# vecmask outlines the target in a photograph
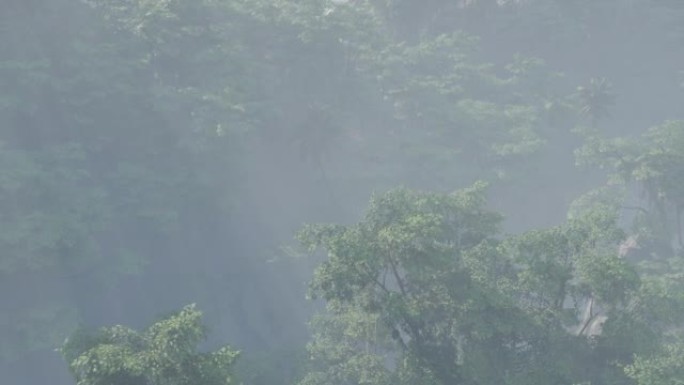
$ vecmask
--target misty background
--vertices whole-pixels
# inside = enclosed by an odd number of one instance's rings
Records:
[[[56,350],[75,329],[124,324],[138,329],[192,302],[203,311],[209,331],[208,348],[228,343],[243,352],[244,371],[271,369],[283,384],[289,383],[312,335],[307,323],[324,303],[306,300],[308,282],[321,257],[295,257],[295,233],[307,223],[355,223],[361,219],[370,197],[398,186],[446,193],[482,180],[489,181],[488,207],[503,213],[505,234],[562,224],[574,199],[606,183],[609,168],[578,165],[578,155],[592,138],[637,137],[653,126],[684,118],[684,2],[673,0],[303,0],[1,0],[0,7],[0,377],[3,385],[73,384],[66,362]],[[644,202],[638,188],[627,185],[632,204]],[[624,223],[635,213],[625,210]]]

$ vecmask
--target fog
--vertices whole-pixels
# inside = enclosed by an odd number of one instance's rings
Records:
[[[387,384],[666,384],[684,377],[684,301],[681,212],[684,207],[684,2],[675,0],[0,0],[0,384],[39,385],[224,384],[228,372],[233,383],[248,385]],[[179,314],[177,335],[191,335],[194,303],[207,332],[160,349],[151,325]],[[241,354],[224,366],[197,363],[226,344]],[[115,324],[141,332],[120,337]]]

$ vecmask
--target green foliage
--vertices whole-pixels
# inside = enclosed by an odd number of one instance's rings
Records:
[[[597,79],[591,78],[588,85],[578,87],[576,96],[579,104],[581,114],[590,119],[592,126],[596,126],[599,120],[605,118],[609,115],[608,110],[615,102],[615,96],[612,91],[612,87],[608,80],[604,78]]]
[[[203,353],[196,352],[197,346],[205,337],[205,331],[201,323],[202,314],[191,305],[185,307],[181,311],[155,323],[141,333],[122,326],[116,326],[102,329],[96,333],[77,333],[65,343],[61,350],[78,385],[109,385],[154,384],[187,385],[200,383],[210,385],[231,384],[232,366],[239,353],[227,347],[223,347],[213,352]]]
[[[484,208],[483,186],[477,186],[451,195],[417,193],[407,190],[397,190],[373,199],[363,222],[351,227],[327,226],[306,228],[299,234],[303,244],[311,249],[322,247],[329,257],[316,271],[312,284],[312,293],[327,300],[328,311],[316,324],[316,334],[310,350],[320,366],[301,383],[308,384],[337,382],[392,383],[411,383],[420,377],[422,383],[446,384],[455,382],[476,383],[541,383],[557,378],[571,378],[572,356],[554,357],[552,362],[541,360],[541,352],[551,349],[564,356],[559,345],[571,346],[575,344],[562,328],[568,317],[564,304],[572,292],[573,258],[579,261],[604,236],[579,222],[547,233],[536,232],[497,246],[497,227],[500,217]],[[604,283],[612,287],[624,277],[625,272],[609,264],[598,269],[600,276],[578,277],[581,286]]]
[[[682,246],[681,211],[684,204],[684,124],[670,120],[641,136],[604,139],[602,132],[631,132],[642,128],[630,120],[657,121],[668,108],[677,113],[680,95],[666,86],[680,75],[681,6],[672,1],[424,0],[127,0],[9,0],[0,13],[0,195],[0,291],[0,304],[0,371],[30,354],[53,348],[79,321],[99,322],[110,317],[141,319],[171,296],[214,297],[225,281],[240,288],[245,281],[269,282],[275,276],[298,290],[299,279],[263,266],[262,257],[302,222],[318,217],[348,223],[368,193],[400,185],[444,192],[482,179],[492,183],[491,202],[516,215],[507,222],[487,207],[482,184],[452,195],[399,190],[375,196],[364,220],[353,226],[311,226],[301,233],[303,243],[330,255],[314,275],[310,294],[327,302],[328,312],[314,320],[313,368],[308,375],[269,363],[285,355],[295,367],[299,356],[281,352],[255,357],[245,369],[245,380],[257,384],[302,380],[306,384],[472,384],[625,383],[623,364],[636,382],[666,381],[677,376],[676,353],[661,349],[662,341],[682,321],[681,268],[672,240]],[[189,309],[176,321],[164,321],[142,333],[121,328],[106,329],[78,354],[107,362],[102,368],[73,356],[79,376],[95,366],[104,377],[82,377],[91,382],[221,383],[223,375],[173,366],[162,355],[203,368],[232,360],[231,352],[200,358],[192,353],[201,334]],[[623,190],[619,198],[607,187],[574,203],[566,223],[542,229],[537,223],[557,223],[567,203],[592,180],[572,167],[572,148],[581,139],[568,133],[577,124],[586,144],[577,151],[579,162],[606,169]],[[234,304],[255,303],[266,308],[288,296],[276,283],[271,291],[232,290],[226,299],[236,319],[249,312]],[[518,232],[523,222],[536,230],[505,238],[497,229],[506,225]],[[639,258],[620,256],[619,242],[639,248]],[[635,184],[644,192],[646,203],[626,203]],[[623,208],[637,213],[629,230],[616,226],[629,220]],[[592,331],[599,317],[606,317],[601,334]],[[588,304],[597,305],[586,320],[581,314]],[[184,337],[167,335],[163,330],[181,330]],[[227,271],[240,273],[226,280]]]
[[[625,369],[628,375],[639,385],[679,385],[683,383],[684,373],[684,346],[680,342],[675,344],[669,344],[663,347],[661,352],[654,356],[648,358],[637,356],[634,363]]]
[[[668,330],[679,323],[681,292],[674,277],[642,273],[618,255],[618,245],[626,236],[617,224],[619,210],[614,201],[577,207],[574,216],[563,225],[543,230],[536,230],[501,240],[497,228],[501,216],[485,209],[483,185],[448,195],[398,189],[373,198],[363,221],[353,226],[310,226],[303,229],[298,238],[311,251],[323,249],[329,257],[317,268],[311,286],[312,295],[326,300],[328,310],[314,321],[314,339],[309,347],[314,367],[301,384],[348,383],[388,384],[441,384],[464,383],[495,384],[600,383],[626,380],[620,366],[632,364],[632,354],[651,355]]]
[[[626,138],[604,139],[595,132],[586,132],[587,143],[577,152],[579,163],[590,165],[598,165],[608,170],[611,174],[613,182],[638,185],[643,192],[647,204],[646,208],[638,207],[639,213],[637,225],[644,227],[641,231],[648,232],[650,236],[663,239],[667,242],[674,238],[681,249],[682,243],[681,212],[684,205],[684,192],[682,183],[684,175],[684,160],[682,150],[684,146],[684,124],[680,121],[670,121],[652,128],[638,138]]]
[[[479,185],[453,195],[421,194],[406,190],[396,190],[373,199],[363,222],[351,227],[329,226],[314,226],[301,231],[300,240],[310,248],[323,247],[330,257],[316,272],[312,285],[312,294],[327,299],[330,314],[319,321],[326,326],[311,347],[312,351],[333,362],[328,368],[310,373],[302,383],[326,383],[340,381],[361,381],[371,383],[403,383],[419,372],[436,381],[454,381],[460,376],[455,367],[458,347],[452,335],[456,320],[448,317],[460,306],[468,314],[467,293],[462,294],[464,303],[450,296],[469,287],[468,283],[453,280],[464,274],[461,255],[483,243],[495,232],[499,216],[483,209],[483,188]],[[393,357],[395,372],[385,369],[385,356]]]
[[[636,354],[632,363],[624,367],[625,372],[637,385],[656,384],[680,384],[683,376],[682,333],[681,326],[684,321],[684,290],[683,283],[684,271],[681,258],[676,257],[659,263],[655,266],[648,265],[634,310],[640,316],[640,320],[648,322],[652,328],[658,331],[661,336],[658,343],[641,341],[636,342],[650,347],[644,353]],[[631,333],[635,333],[636,328],[631,328]],[[624,342],[630,340],[623,337]]]
[[[0,173],[0,224],[6,229],[0,237],[0,277],[6,287],[24,287],[23,281],[47,287],[44,293],[27,289],[19,307],[13,305],[11,318],[17,319],[16,324],[2,329],[3,359],[12,360],[28,353],[54,348],[77,323],[92,316],[95,301],[85,301],[82,297],[104,295],[126,278],[143,276],[155,260],[178,258],[178,254],[163,256],[156,242],[190,244],[188,229],[201,226],[192,213],[209,206],[217,214],[224,211],[235,196],[231,168],[224,165],[237,158],[237,144],[217,132],[217,127],[230,127],[232,136],[243,130],[234,123],[240,113],[229,86],[215,80],[229,76],[223,65],[229,47],[219,51],[215,39],[209,39],[204,21],[178,16],[196,11],[183,2],[140,2],[137,8],[133,3],[56,1],[35,3],[30,6],[9,6],[0,18],[0,24],[9,26],[12,34],[3,34],[0,85],[7,90],[0,103],[0,158],[5,166]],[[51,329],[48,322],[32,322],[35,314],[54,314],[60,329]],[[169,57],[182,44],[197,51]],[[211,76],[199,62],[217,69]],[[205,18],[213,10],[202,4]],[[49,339],[40,337],[52,333],[60,334]],[[207,44],[189,41],[193,36]],[[217,168],[225,178],[216,179]],[[27,323],[37,327],[22,330]],[[11,338],[19,332],[24,338]]]

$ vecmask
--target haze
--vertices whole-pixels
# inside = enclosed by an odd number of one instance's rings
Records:
[[[684,0],[1,0],[0,11],[0,384],[15,385],[313,385],[678,384],[684,381],[684,246],[681,216],[684,205]]]

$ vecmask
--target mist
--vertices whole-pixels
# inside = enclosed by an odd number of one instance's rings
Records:
[[[1,0],[0,13],[0,383],[21,385],[242,384],[246,385],[403,384],[673,384],[683,378],[684,336],[683,233],[681,218],[684,201],[684,1],[657,0]]]

